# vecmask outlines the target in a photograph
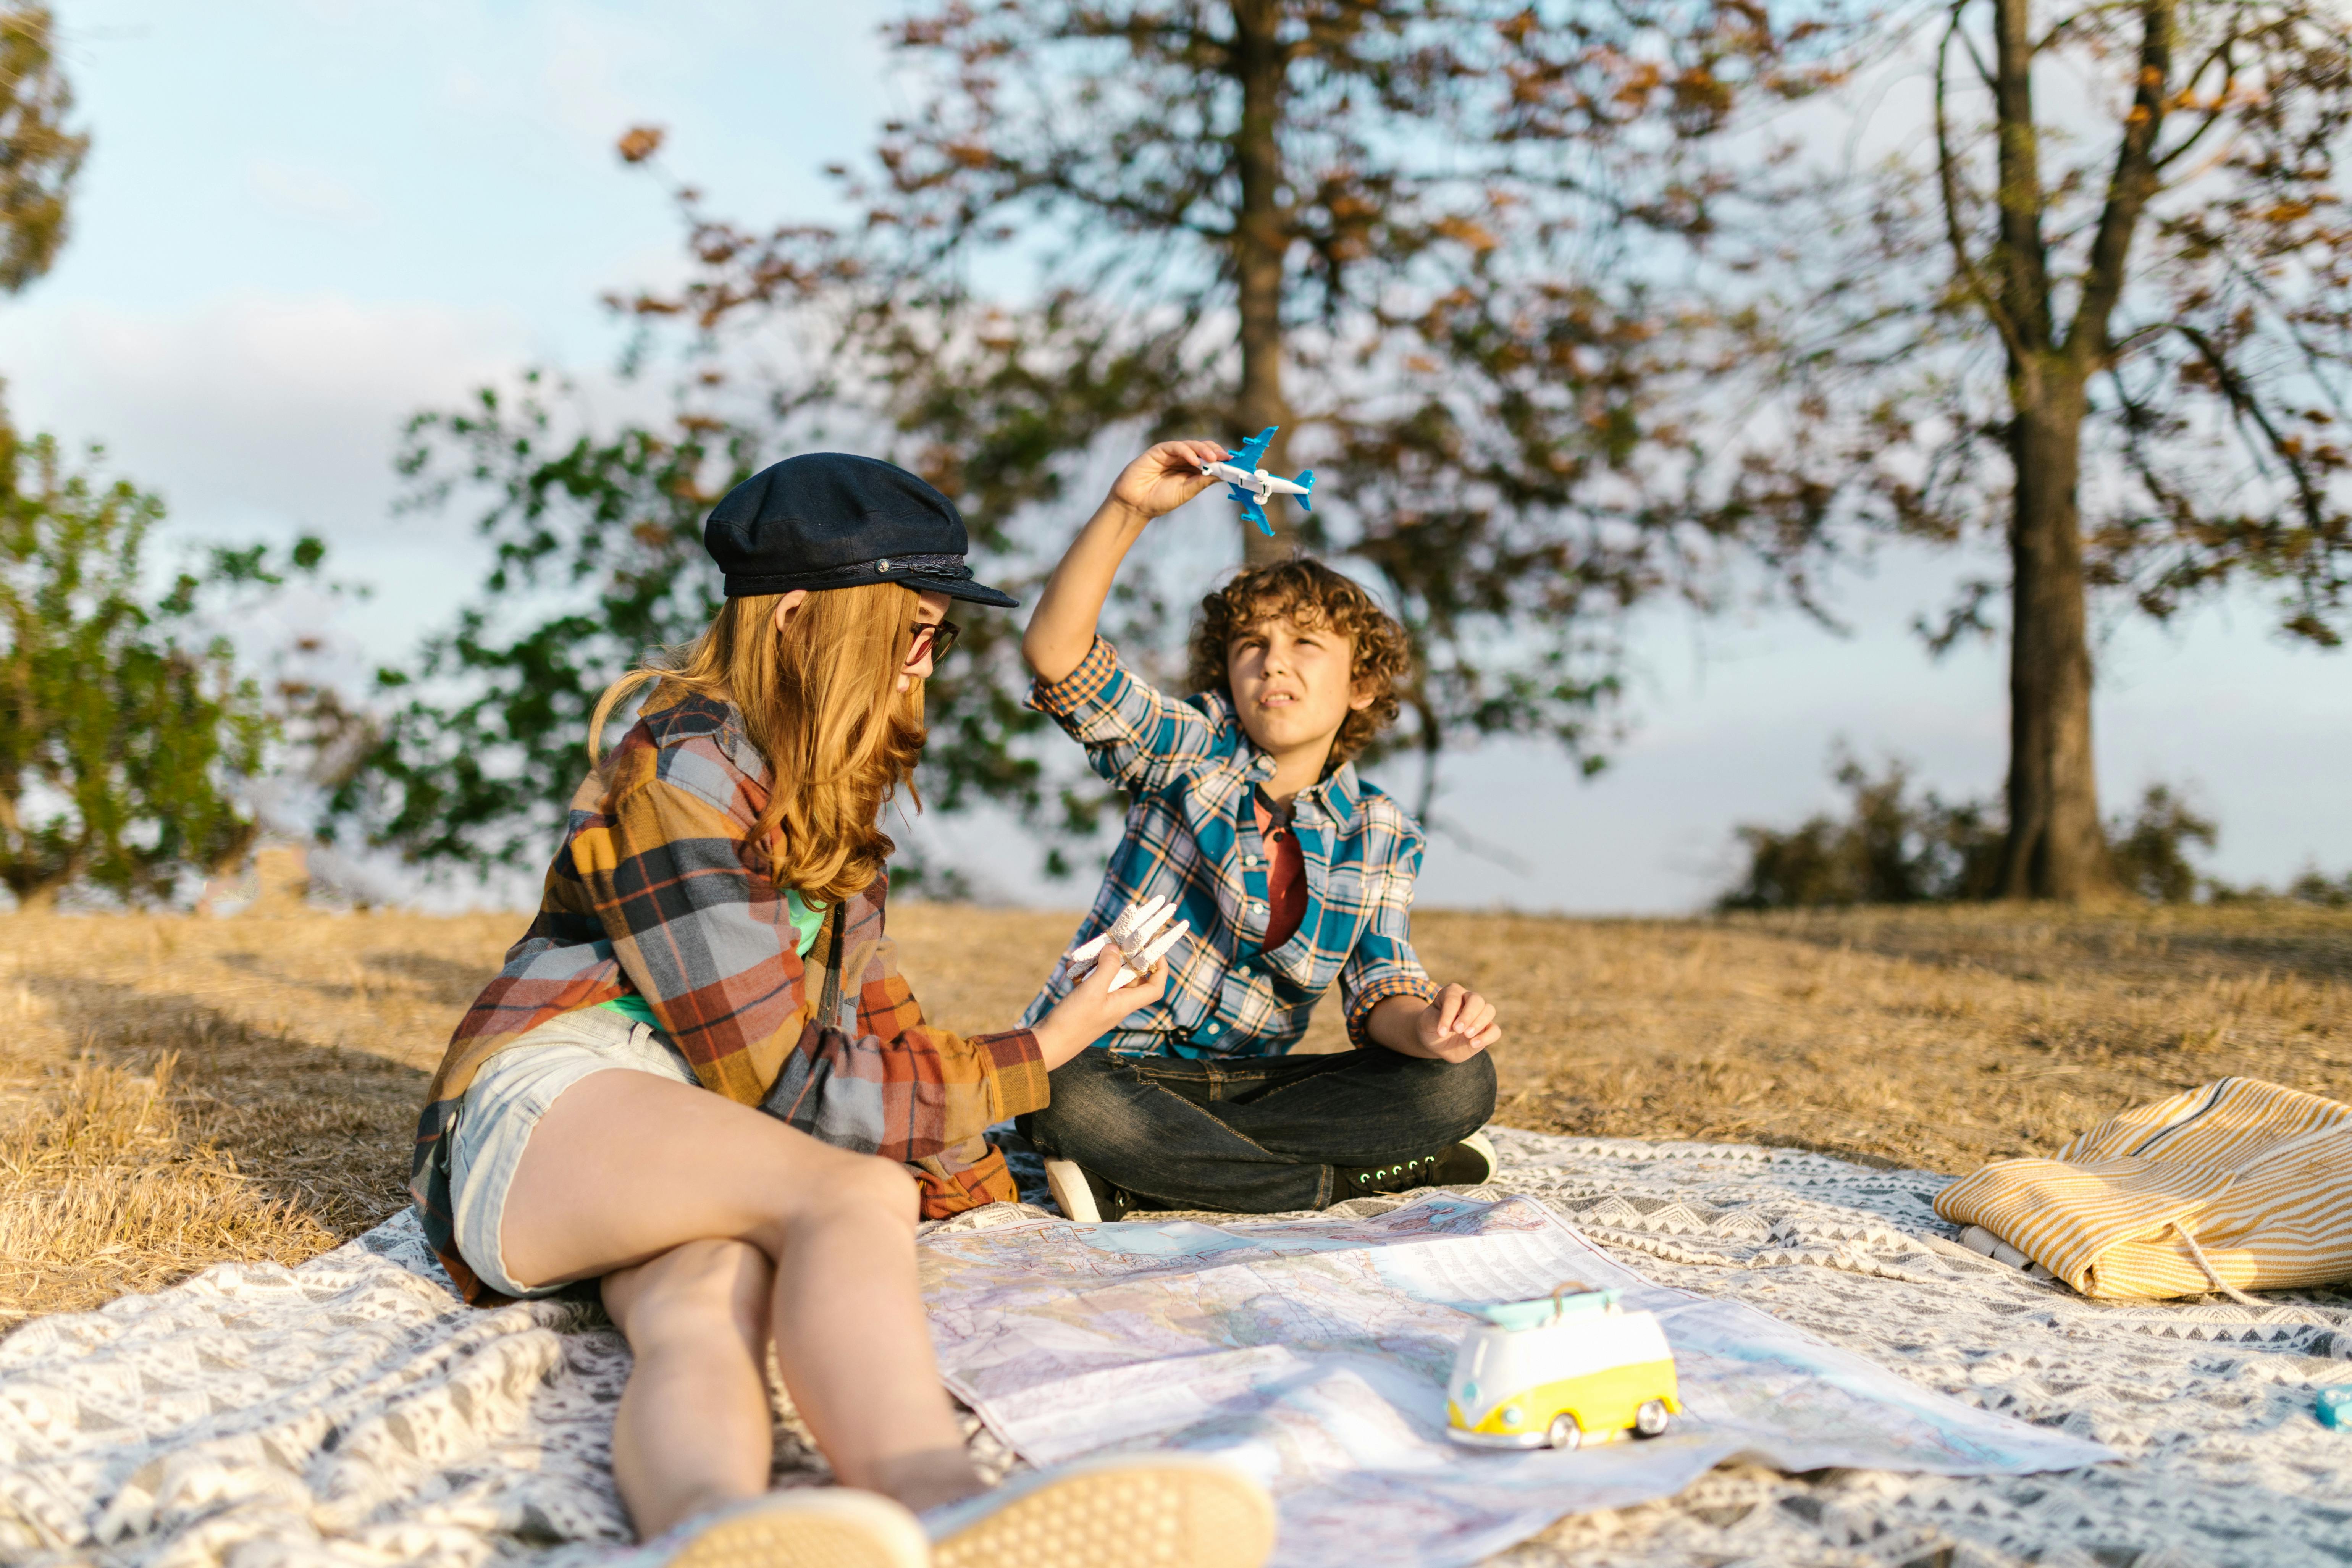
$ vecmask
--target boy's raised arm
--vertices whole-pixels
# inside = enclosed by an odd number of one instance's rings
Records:
[[[1093,646],[1097,624],[1120,564],[1150,521],[1186,503],[1214,481],[1200,471],[1202,464],[1225,460],[1230,455],[1222,445],[1203,439],[1157,444],[1125,468],[1100,505],[1080,531],[1049,578],[1022,639],[1023,656],[1032,670],[1048,684],[1063,680],[1075,671]]]

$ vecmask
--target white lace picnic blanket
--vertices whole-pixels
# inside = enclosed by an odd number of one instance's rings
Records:
[[[1815,1155],[1741,1146],[1576,1140],[1502,1131],[1503,1189],[1536,1194],[1633,1268],[1682,1289],[1745,1300],[1935,1389],[2112,1445],[2126,1462],[2024,1479],[1960,1479],[1851,1470],[1791,1477],[1728,1465],[1667,1501],[1570,1520],[1496,1561],[1521,1568],[1586,1563],[1883,1565],[1886,1568],[2157,1568],[2352,1563],[2352,1433],[2321,1428],[2310,1414],[2315,1386],[2352,1381],[2352,1299],[2320,1292],[2269,1305],[2098,1306],[1958,1248],[1927,1205],[1944,1177],[1874,1171]],[[304,1266],[223,1265],[175,1288],[80,1315],[35,1320],[0,1344],[0,1563],[274,1568],[281,1564],[585,1564],[611,1558],[629,1537],[608,1479],[609,1420],[628,1367],[622,1343],[592,1309],[541,1301],[483,1312],[460,1306],[405,1215]],[[779,1411],[778,1482],[806,1485],[824,1473],[789,1411]],[[992,1471],[1013,1461],[971,1420],[974,1448]]]

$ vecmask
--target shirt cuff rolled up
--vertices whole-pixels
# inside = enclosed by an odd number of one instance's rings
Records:
[[[999,1121],[1045,1109],[1050,1100],[1049,1079],[1040,1046],[1033,1031],[1025,1028],[997,1034],[975,1037],[969,1042],[983,1052],[989,1062],[997,1101],[995,1120]]]
[[[1030,693],[1029,707],[1057,718],[1069,716],[1100,698],[1120,668],[1117,647],[1097,635],[1083,660],[1068,674],[1058,681],[1034,680]]]
[[[1428,978],[1396,973],[1372,980],[1351,998],[1346,1025],[1350,1043],[1360,1049],[1377,1044],[1369,1034],[1369,1021],[1373,1009],[1381,1002],[1394,996],[1414,997],[1425,1005],[1435,1000],[1441,989]]]

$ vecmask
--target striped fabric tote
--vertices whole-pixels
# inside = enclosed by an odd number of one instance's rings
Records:
[[[2114,1117],[2070,1142],[2055,1158],[1996,1162],[1948,1187],[1935,1199],[1936,1213],[1953,1223],[1980,1227],[2088,1297],[2137,1299],[2315,1286],[2352,1280],[2352,1106],[2253,1079],[2227,1079]]]

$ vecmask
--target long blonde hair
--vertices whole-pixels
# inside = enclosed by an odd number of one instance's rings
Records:
[[[905,694],[895,689],[911,647],[918,593],[904,584],[887,582],[812,593],[778,631],[772,621],[781,595],[729,599],[698,638],[655,655],[606,689],[592,715],[588,742],[592,763],[599,761],[602,729],[614,708],[641,685],[674,683],[696,693],[732,703],[769,771],[769,800],[751,827],[752,842],[768,846],[775,885],[798,891],[809,903],[824,903],[859,893],[877,878],[897,846],[878,824],[882,806],[901,786],[920,808],[910,777],[924,744],[923,682],[915,679]]]

